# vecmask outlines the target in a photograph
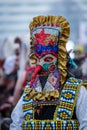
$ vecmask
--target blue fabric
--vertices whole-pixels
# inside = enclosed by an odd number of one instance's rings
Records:
[[[53,45],[43,46],[43,45],[38,43],[38,45],[37,43],[34,47],[34,51],[39,54],[42,54],[44,52],[51,51],[56,53],[57,55],[58,53],[58,45],[51,46]]]

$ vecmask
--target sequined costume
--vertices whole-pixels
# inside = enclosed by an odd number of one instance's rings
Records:
[[[32,75],[31,82],[28,83],[25,88],[22,98],[22,102],[21,103],[19,102],[15,109],[14,110],[12,115],[14,115],[18,107],[20,108],[20,104],[23,103],[22,104],[22,114],[20,114],[23,119],[22,120],[20,124],[20,119],[18,119],[19,123],[19,127],[18,125],[19,130],[23,129],[24,130],[78,130],[78,129],[83,127],[83,128],[87,129],[87,125],[82,126],[81,123],[80,119],[79,112],[76,112],[76,109],[78,109],[80,100],[81,100],[82,94],[79,99],[78,97],[81,90],[79,90],[83,88],[85,89],[81,91],[85,91],[86,95],[84,99],[84,101],[87,95],[87,91],[85,85],[81,80],[74,77],[69,77],[67,71],[67,63],[68,61],[66,49],[66,45],[69,35],[70,31],[70,27],[68,22],[64,17],[60,16],[38,16],[33,19],[33,20],[30,25],[31,45],[32,53],[30,56],[31,59],[33,59],[33,63],[36,63],[36,67],[34,72]],[[16,128],[13,129],[12,126],[15,126],[14,119],[13,117],[13,124],[11,124],[11,126],[10,130],[16,130]],[[86,124],[87,124],[87,118],[86,120]],[[82,107],[85,109],[85,106]],[[85,112],[87,112],[86,109]]]

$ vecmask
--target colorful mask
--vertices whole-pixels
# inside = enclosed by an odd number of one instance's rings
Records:
[[[66,48],[66,44],[68,39],[69,33],[69,24],[65,18],[61,16],[38,16],[34,18],[30,25],[31,45],[32,50],[33,48],[34,53],[30,56],[31,58],[36,60],[36,64],[39,66],[38,69],[39,72],[42,67],[43,69],[43,70],[52,72],[53,71],[56,69],[58,69],[60,73],[60,81],[62,85],[65,82],[67,74],[66,67],[67,61]]]
[[[55,70],[56,69],[58,65],[57,66],[58,61],[57,63],[58,57],[58,41],[59,37],[58,37],[60,33],[60,28],[58,27],[51,27],[46,26],[42,27],[39,27],[35,29],[32,31],[32,35],[34,47],[34,49],[37,61],[37,64],[42,66],[42,68],[46,71],[50,71],[50,72]]]

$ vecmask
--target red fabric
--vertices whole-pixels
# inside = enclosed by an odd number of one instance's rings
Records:
[[[27,77],[30,72],[34,73],[32,72],[35,70],[35,66],[27,68],[26,68],[25,72],[26,71],[25,79],[23,85],[25,87],[27,83]]]
[[[40,66],[39,64],[35,69],[33,74],[32,75],[30,86],[31,88],[32,86],[32,85],[38,73],[38,71],[39,73],[42,68],[41,64]]]

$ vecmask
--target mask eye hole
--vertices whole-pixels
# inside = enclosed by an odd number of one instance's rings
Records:
[[[52,62],[53,60],[53,58],[49,56],[50,57],[47,57],[43,60],[46,62]]]

